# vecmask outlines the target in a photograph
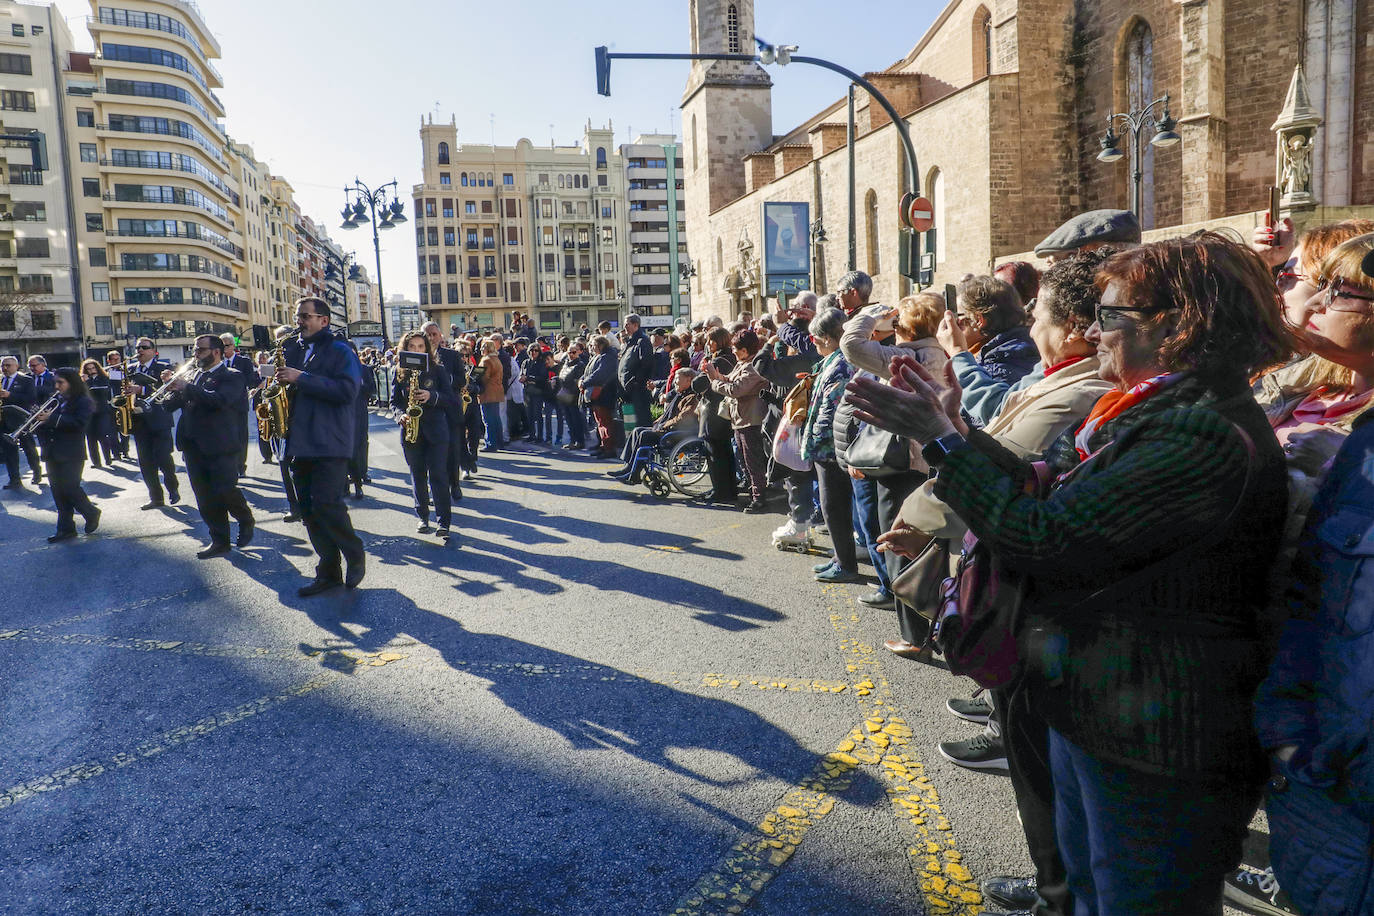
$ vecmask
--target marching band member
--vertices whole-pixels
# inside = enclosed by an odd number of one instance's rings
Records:
[[[431,321],[421,327],[436,361],[450,376],[452,397],[448,398],[447,415],[449,426],[449,440],[446,477],[450,485],[452,501],[460,501],[463,497],[460,478],[466,412],[463,405],[463,392],[468,386],[468,374],[465,360],[457,350],[450,348],[437,323]]]
[[[51,544],[77,537],[74,521],[74,514],[79,511],[85,520],[84,531],[89,534],[97,530],[101,513],[90,500],[82,487],[82,475],[86,454],[86,430],[91,421],[95,406],[77,369],[62,366],[54,375],[53,387],[59,399],[56,405],[38,416],[39,430],[52,493],[57,512],[57,531],[47,539]]]
[[[0,405],[18,408],[26,412],[37,407],[36,388],[31,377],[18,371],[20,363],[16,357],[6,356],[0,362]],[[31,436],[21,437],[19,444],[13,444],[4,439],[0,439],[0,446],[8,472],[8,480],[3,489],[21,491],[25,490],[19,467],[19,455],[21,446],[26,454],[35,485],[41,480],[41,470],[37,452]],[[17,428],[16,424],[5,428]]]
[[[448,410],[454,398],[451,376],[436,358],[427,335],[419,331],[409,331],[402,337],[400,350],[429,355],[429,369],[417,375],[415,370],[399,369],[392,390],[391,405],[401,412],[402,448],[411,473],[416,511],[420,521],[416,531],[429,534],[429,501],[432,493],[438,527],[437,537],[446,542],[450,539],[451,516],[451,491],[447,458],[451,435]],[[418,422],[418,439],[408,442],[407,423]],[[417,421],[406,414],[412,404],[418,404],[421,413]]]
[[[118,350],[110,350],[105,355],[104,370],[111,383],[111,391],[112,397],[118,397],[122,392],[124,373],[123,368],[124,360],[123,356]],[[113,431],[113,440],[117,456],[124,460],[128,460],[129,454],[129,438],[120,432],[116,425]]]
[[[253,361],[246,355],[238,351],[233,333],[225,332],[219,336],[223,346],[224,360],[228,367],[240,373],[243,377],[247,390],[257,388],[259,380]],[[246,411],[236,421],[241,433],[241,444],[238,477],[246,476],[249,435],[249,416]]]
[[[276,381],[291,386],[293,402],[284,455],[289,460],[301,513],[313,547],[319,558],[314,581],[298,590],[300,597],[315,595],[341,585],[355,589],[365,576],[365,554],[362,542],[353,528],[343,496],[347,485],[347,464],[355,445],[355,400],[361,381],[361,366],[349,347],[331,333],[329,305],[319,297],[308,296],[297,300],[296,322],[301,335],[285,347],[286,365],[276,369]],[[342,567],[347,560],[347,577]]]
[[[355,401],[355,411],[356,425],[354,451],[348,463],[348,477],[353,486],[355,499],[363,499],[362,484],[371,481],[367,473],[368,469],[369,443],[369,403],[376,394],[376,382],[374,374],[368,366],[361,366],[361,385]],[[357,357],[358,351],[355,343],[348,340],[348,345]]]
[[[149,494],[149,502],[140,508],[146,511],[165,506],[162,484],[158,481],[160,472],[165,483],[168,503],[176,504],[181,500],[173,456],[173,416],[163,405],[144,405],[140,399],[151,393],[149,385],[139,385],[126,378],[124,382],[125,392],[139,398],[134,409],[133,434],[141,473]],[[163,372],[172,369],[171,363],[159,358],[151,338],[138,338],[136,362],[130,364],[130,371],[155,380],[160,379]]]
[[[243,433],[240,429],[240,419],[246,415],[248,397],[244,376],[226,363],[222,339],[210,334],[196,338],[194,354],[198,371],[191,377],[172,378],[171,369],[162,373],[172,392],[164,401],[168,411],[182,410],[176,429],[176,445],[181,450],[200,514],[209,529],[211,540],[206,548],[197,553],[199,560],[229,554],[230,515],[239,523],[236,545],[242,549],[251,542],[254,532],[254,518],[237,483]]]
[[[110,404],[114,393],[110,379],[96,359],[87,359],[81,363],[81,372],[89,393],[95,405],[95,411],[86,432],[87,450],[93,467],[102,468],[102,454],[105,463],[112,466],[117,452],[114,420]]]

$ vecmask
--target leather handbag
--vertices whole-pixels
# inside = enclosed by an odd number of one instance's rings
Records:
[[[1007,569],[971,531],[965,536],[964,547],[955,575],[944,582],[939,614],[929,637],[940,650],[953,674],[971,676],[982,688],[1004,688],[1019,677],[1024,659],[1019,648],[1027,583],[1025,575]],[[1211,548],[1230,532],[1233,519],[1250,491],[1255,469],[1255,444],[1244,428],[1232,423],[1247,449],[1247,467],[1242,489],[1226,518],[1201,538],[1143,568],[1096,591],[1059,616],[1067,616],[1100,602],[1108,595],[1126,594],[1160,575],[1166,569]],[[1086,459],[1060,481],[1077,472],[1107,447],[1102,448]]]
[[[863,473],[865,478],[877,478],[904,472],[910,469],[910,442],[904,438],[867,424],[860,423],[858,432],[849,445],[845,458],[846,465]]]

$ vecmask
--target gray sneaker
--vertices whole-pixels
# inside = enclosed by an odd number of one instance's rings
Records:
[[[949,699],[946,704],[947,709],[956,716],[962,719],[979,724],[986,724],[992,716],[993,710],[993,704],[985,692],[974,697],[966,698],[958,697]]]
[[[1005,774],[1009,768],[1004,744],[1000,736],[994,736],[985,731],[970,739],[952,742],[941,742],[938,746],[939,753],[946,759],[956,764],[969,769],[1000,771]]]

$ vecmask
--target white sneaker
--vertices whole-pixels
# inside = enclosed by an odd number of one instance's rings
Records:
[[[799,539],[805,537],[807,529],[805,524],[799,523],[789,517],[785,523],[771,533],[774,540],[793,539]]]

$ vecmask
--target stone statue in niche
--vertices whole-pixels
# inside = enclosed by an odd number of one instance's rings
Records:
[[[1284,159],[1282,171],[1282,189],[1285,196],[1294,197],[1300,194],[1311,194],[1312,145],[1308,136],[1299,133],[1288,136],[1284,151]]]

